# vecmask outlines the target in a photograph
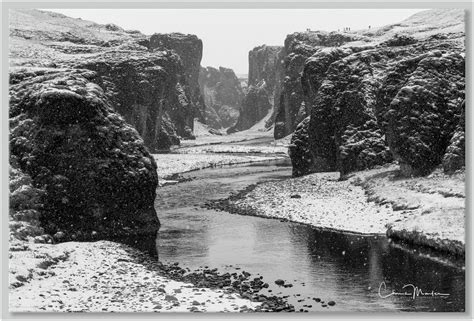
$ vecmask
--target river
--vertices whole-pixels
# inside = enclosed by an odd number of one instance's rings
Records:
[[[247,271],[269,283],[269,289],[263,289],[260,293],[287,296],[288,302],[294,305],[297,311],[301,308],[311,311],[384,311],[464,311],[464,293],[465,277],[463,269],[441,263],[393,245],[382,235],[365,236],[354,234],[323,231],[300,224],[250,216],[244,216],[201,208],[209,200],[224,198],[252,184],[291,177],[291,166],[287,160],[200,170],[183,174],[189,181],[158,188],[155,206],[162,224],[156,243],[160,261],[166,262],[179,262],[180,266],[195,269],[206,267],[216,268],[221,272]],[[385,297],[392,292],[413,292],[412,286],[402,287],[410,283],[427,293],[432,291],[450,295],[444,296],[407,296],[393,295]],[[315,302],[315,297],[325,301],[333,300],[337,305],[325,307]],[[294,286],[286,288],[274,284],[275,279],[282,279]]]

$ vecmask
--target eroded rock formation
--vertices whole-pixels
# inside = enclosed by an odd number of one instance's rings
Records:
[[[280,76],[281,70],[280,57],[279,55],[282,47],[278,46],[269,46],[263,45],[252,49],[249,53],[249,73],[247,93],[242,103],[241,111],[237,123],[233,127],[228,130],[228,133],[245,130],[251,127],[268,115],[278,103],[280,95]],[[269,128],[273,125],[273,116],[266,121],[266,127]]]
[[[221,67],[218,69],[211,67],[201,68],[199,80],[206,107],[206,115],[205,120],[206,124],[215,129],[227,128],[235,125],[239,116],[239,112],[244,94],[239,80],[232,69]]]
[[[274,135],[275,139],[283,138],[294,131],[298,123],[310,114],[310,108],[305,101],[301,80],[302,73],[306,59],[311,56],[323,47],[336,47],[348,42],[362,37],[334,32],[310,31],[308,32],[298,32],[288,35],[285,40],[284,46],[281,52],[280,57],[282,65],[282,71],[280,75],[281,83],[281,92],[279,100],[276,105]]]
[[[202,121],[204,121],[205,106],[203,97],[200,90],[199,79],[203,47],[203,43],[197,36],[189,34],[173,33],[167,34],[155,34],[150,37],[148,49],[153,50],[172,50],[178,54],[184,66],[184,73],[186,81],[183,82],[184,89],[190,102],[192,105],[193,117],[197,117]],[[193,129],[192,121],[190,128]]]
[[[67,70],[41,69],[26,73],[20,69],[11,72],[10,97],[10,149],[12,157],[12,168],[24,174],[22,188],[12,198],[14,204],[19,193],[32,201],[19,201],[18,207],[27,206],[26,211],[15,212],[19,221],[23,221],[27,214],[40,221],[45,233],[53,235],[59,240],[109,238],[133,234],[154,233],[159,227],[159,221],[154,209],[154,201],[158,181],[155,161],[146,148],[137,131],[115,112],[101,87],[91,81],[97,77],[96,73],[88,70]]]

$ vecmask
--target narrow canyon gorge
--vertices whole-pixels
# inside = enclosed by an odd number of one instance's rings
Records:
[[[465,230],[465,170],[466,60],[464,10],[452,9],[424,10],[396,24],[356,31],[302,31],[289,34],[278,45],[262,44],[248,51],[248,75],[244,79],[228,66],[201,66],[204,43],[197,35],[174,32],[145,35],[139,31],[68,17],[59,13],[33,9],[9,10],[9,148],[10,192],[9,237],[11,253],[10,289],[18,299],[26,287],[33,296],[47,268],[36,269],[43,263],[27,259],[32,252],[50,258],[50,265],[66,264],[73,253],[94,262],[84,244],[118,262],[143,262],[142,276],[157,278],[180,292],[159,287],[158,294],[167,298],[144,307],[143,311],[201,311],[195,297],[176,303],[183,287],[211,289],[208,300],[220,301],[227,311],[323,311],[318,309],[358,310],[369,301],[377,311],[413,309],[405,302],[385,305],[368,294],[358,294],[362,301],[352,302],[336,284],[359,271],[375,284],[392,263],[384,261],[389,256],[429,269],[426,257],[438,257],[440,275],[455,275],[445,286],[464,282]],[[242,258],[236,262],[230,252],[245,256],[238,247],[224,248],[229,238],[246,249],[246,237],[266,243],[267,263],[274,261],[288,269],[286,280],[262,281],[257,259]],[[313,288],[302,289],[319,270],[319,256],[344,271],[335,275],[326,299],[312,297]],[[135,249],[117,245],[148,238],[150,248],[162,243],[160,256],[180,261],[169,265],[152,259]],[[290,256],[308,252],[309,267],[301,274],[265,242],[280,242],[275,232],[282,238],[282,252]],[[458,289],[449,303],[423,305],[420,310],[464,311],[464,294]],[[31,297],[26,305],[15,303],[18,310],[64,311],[64,304],[42,309]],[[74,311],[100,311],[101,305],[89,310],[81,297]],[[366,272],[366,263],[356,258],[360,251],[374,268]],[[240,263],[250,272],[229,270],[229,261],[236,266]],[[139,302],[131,301],[123,305],[141,312]],[[213,236],[201,237],[197,232],[189,234],[192,226]],[[307,302],[302,303],[295,290],[308,294]],[[222,275],[208,267],[217,260]],[[269,277],[278,278],[270,266],[264,265]],[[53,246],[63,247],[59,256],[50,253]],[[209,261],[196,261],[193,253],[199,253]],[[418,247],[427,253],[422,259],[415,252]],[[202,249],[218,247],[220,255]],[[393,273],[400,277],[409,272],[401,269]],[[99,267],[84,267],[85,275]],[[217,303],[205,311],[220,311]],[[309,279],[297,284],[298,275]],[[324,243],[334,242],[337,251]]]

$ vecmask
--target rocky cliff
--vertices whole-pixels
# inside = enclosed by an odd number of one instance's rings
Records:
[[[227,128],[235,125],[239,116],[239,112],[244,94],[239,80],[232,69],[221,67],[218,69],[211,67],[202,68],[199,77],[199,82],[206,106],[205,117],[206,124],[215,129]]]
[[[203,43],[197,36],[188,34],[174,33],[168,34],[155,34],[150,37],[148,48],[153,51],[156,50],[171,50],[178,54],[183,64],[185,77],[186,81],[183,82],[185,92],[192,106],[193,116],[198,118],[202,121],[204,121],[205,108],[204,99],[200,91],[199,78],[200,73],[203,48]],[[193,129],[193,122],[191,122],[191,129]]]
[[[199,90],[198,80],[202,48],[202,41],[192,35],[172,34],[168,35],[156,34],[150,37],[133,30],[128,31],[112,24],[102,25],[79,19],[73,19],[57,13],[35,10],[10,10],[10,66],[87,69],[95,71],[97,76],[93,81],[99,85],[112,102],[112,106],[131,124],[137,129],[152,152],[166,150],[173,144],[179,144],[180,138],[192,138],[193,124],[194,117],[202,117],[204,103]]]
[[[233,127],[228,130],[229,133],[245,130],[251,127],[265,117],[278,103],[280,95],[280,83],[281,79],[280,75],[281,71],[280,66],[280,55],[281,47],[277,46],[269,46],[263,45],[252,49],[249,53],[249,73],[247,93],[242,103],[241,110],[238,121]],[[273,125],[273,116],[266,123],[267,129]]]
[[[275,107],[275,120],[274,135],[275,139],[283,138],[293,132],[299,122],[309,115],[310,108],[305,100],[301,79],[302,73],[306,59],[324,47],[335,47],[340,46],[347,42],[366,38],[361,36],[335,32],[309,31],[307,32],[298,32],[288,35],[285,40],[283,49],[280,54],[281,67],[281,71],[279,76],[281,84],[281,91],[279,99]]]
[[[459,10],[433,10],[423,12],[407,20],[403,24],[385,27],[377,31],[371,31],[371,36],[376,35],[370,42],[348,43],[342,47],[323,48],[313,47],[314,52],[304,63],[301,81],[304,108],[300,106],[301,116],[293,113],[293,120],[309,114],[311,119],[301,124],[301,128],[295,134],[294,142],[290,149],[293,155],[309,155],[303,149],[309,148],[313,159],[309,162],[292,161],[299,168],[295,171],[297,175],[319,170],[336,170],[342,173],[369,168],[391,161],[393,156],[400,164],[404,175],[420,175],[427,174],[444,160],[446,171],[452,171],[462,166],[464,137],[463,117],[465,89],[463,12]],[[303,132],[307,133],[307,139],[297,139]],[[360,32],[357,36],[368,37],[367,33]],[[284,125],[291,129],[286,119]],[[435,24],[421,23],[425,20]],[[393,33],[394,28],[401,34]]]
[[[10,136],[11,168],[20,174],[10,177],[18,185],[13,192],[11,201],[13,225],[35,226],[32,221],[39,221],[41,228],[36,234],[46,233],[61,241],[74,239],[83,240],[102,238],[113,238],[130,234],[155,233],[160,226],[154,207],[155,193],[158,181],[154,159],[145,147],[137,131],[115,112],[101,87],[91,81],[97,77],[96,73],[88,70],[63,70],[38,68],[34,72],[13,68],[10,77]],[[16,238],[25,237],[15,229]]]

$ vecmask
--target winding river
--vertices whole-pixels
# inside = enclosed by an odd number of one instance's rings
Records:
[[[354,234],[328,232],[300,224],[256,217],[244,216],[206,209],[200,207],[208,200],[223,198],[252,184],[291,177],[291,166],[287,160],[201,170],[182,175],[191,180],[158,188],[155,206],[162,224],[156,244],[160,260],[166,263],[179,262],[182,267],[193,269],[205,267],[216,268],[223,273],[245,270],[269,283],[269,289],[264,289],[259,293],[283,296],[298,310],[302,308],[313,311],[464,311],[465,296],[464,291],[465,277],[463,269],[441,263],[393,245],[382,235],[363,236]],[[425,294],[432,291],[446,295],[425,296],[395,295],[391,291],[413,293],[413,286],[417,286]],[[335,300],[336,306],[324,307],[314,301],[315,297],[325,301]],[[285,288],[273,283],[277,279],[282,279],[294,286]]]

